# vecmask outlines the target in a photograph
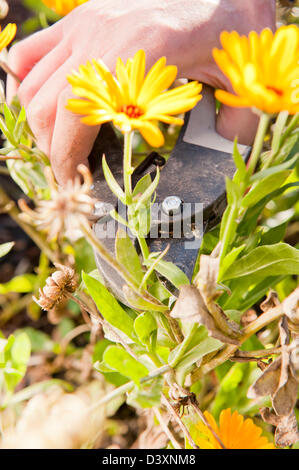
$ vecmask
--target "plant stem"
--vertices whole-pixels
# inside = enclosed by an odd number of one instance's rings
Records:
[[[113,399],[124,394],[125,393],[131,390],[135,385],[136,384],[132,381],[129,382],[117,388],[105,396],[100,400],[89,408],[89,412],[92,409],[107,403]],[[140,383],[144,383],[153,379],[154,378],[164,374],[170,371],[171,371],[171,367],[169,365],[165,365],[149,373],[147,376],[140,379]]]
[[[83,310],[84,310],[99,323],[103,326],[101,327],[106,327],[115,337],[115,341],[121,344],[124,348],[134,359],[138,360],[138,358],[128,345],[121,337],[115,329],[103,318],[98,310],[92,311],[89,308],[81,299],[72,294],[70,294],[70,298],[75,302],[78,304],[82,311]],[[90,325],[89,328],[90,330]]]
[[[263,113],[260,118],[259,124],[252,152],[248,164],[248,173],[250,177],[253,174],[261,154],[263,148],[264,140],[266,133],[268,129],[271,118],[271,115],[267,114],[268,113]]]
[[[123,161],[124,183],[124,187],[126,198],[127,206],[132,202],[132,169],[133,171],[132,164],[132,147],[133,135],[134,135],[133,131],[124,133],[124,152]]]
[[[158,420],[163,431],[166,435],[174,448],[177,449],[182,449],[182,448],[173,435],[165,422],[163,417],[159,409],[158,408],[154,408],[153,410],[155,415]]]
[[[199,448],[194,441],[189,431],[183,422],[178,413],[173,406],[169,401],[163,393],[162,396],[162,404],[164,404],[171,416],[172,416],[179,426],[186,438],[194,449],[199,449]]]
[[[173,359],[170,363],[171,368],[175,368],[182,358],[187,350],[198,328],[197,324],[194,324],[191,328],[190,332],[188,334],[180,345],[176,354]]]
[[[11,75],[14,79],[19,85],[21,84],[21,80],[11,69],[4,61],[0,61],[0,66],[4,71],[7,74]]]
[[[244,328],[242,337],[240,339],[240,344],[244,343],[247,339],[261,329],[266,326],[270,323],[280,318],[283,313],[282,305],[278,305],[264,313],[254,321]],[[221,351],[208,362],[198,369],[192,373],[192,384],[215,368],[223,363],[231,357],[239,348],[239,346],[231,345],[226,345]]]
[[[146,261],[148,258],[149,254],[149,250],[148,246],[144,237],[137,236],[138,241],[141,251],[143,258]]]
[[[210,431],[222,449],[226,449],[226,448],[219,436],[217,434],[212,427],[201,410],[200,409],[196,401],[192,401],[191,404],[191,405],[200,418],[201,420],[204,424]]]
[[[132,277],[128,272],[110,253],[104,246],[97,238],[90,228],[85,225],[81,224],[80,229],[85,234],[87,238],[90,243],[109,265],[113,267],[126,282],[131,289],[143,298],[156,306],[160,306],[160,304],[162,308],[166,308],[160,302],[143,289],[141,290],[139,289],[139,285]]]
[[[26,223],[19,217],[20,213],[15,204],[7,195],[1,187],[0,190],[0,205],[8,208],[6,211],[10,216],[23,230],[34,242],[40,249],[48,258],[52,263],[58,263],[61,261],[56,252],[52,251],[44,237],[43,237],[31,226]]]

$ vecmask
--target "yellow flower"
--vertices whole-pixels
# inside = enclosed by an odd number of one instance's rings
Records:
[[[273,449],[276,447],[265,437],[261,436],[262,432],[262,429],[253,423],[252,419],[246,419],[235,410],[231,415],[231,409],[221,410],[219,423],[219,427],[211,414],[207,411],[204,412],[205,417],[219,438],[227,449]],[[206,425],[201,421],[199,421],[196,426],[202,437],[197,437],[196,442],[201,449],[221,449],[221,446]]]
[[[79,72],[74,72],[67,78],[72,87],[73,93],[83,99],[69,99],[67,108],[73,112],[85,116],[80,120],[89,125],[97,125],[111,121],[124,132],[129,132],[134,129],[138,129],[151,146],[158,147],[164,144],[164,137],[158,126],[157,121],[172,124],[183,125],[183,120],[173,116],[187,111],[194,107],[201,98],[202,85],[197,82],[192,82],[165,92],[175,80],[177,73],[177,66],[166,66],[166,57],[159,58],[145,77],[145,54],[144,50],[139,50],[134,57],[128,60],[125,65],[119,57],[116,66],[116,79],[100,60],[95,60],[79,67]]]
[[[280,27],[274,35],[270,29],[264,29],[259,36],[254,30],[247,36],[241,36],[236,32],[223,32],[220,37],[223,48],[222,50],[214,49],[213,54],[215,60],[222,71],[230,80],[235,94],[220,90],[216,90],[216,97],[224,104],[235,107],[254,107],[271,114],[285,110],[292,114],[299,112],[299,28],[294,25]]]
[[[3,30],[2,32],[1,29],[1,25],[0,28],[0,51],[1,51],[11,43],[11,42],[14,38],[16,34],[17,28],[16,24],[12,23],[9,23]]]
[[[88,1],[89,0],[43,0],[43,3],[47,6],[52,9],[58,14],[62,16],[65,16],[78,6]]]

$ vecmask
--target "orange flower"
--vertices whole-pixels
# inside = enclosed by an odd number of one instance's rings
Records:
[[[116,77],[114,77],[101,60],[95,60],[79,67],[79,71],[74,71],[67,77],[73,92],[79,99],[69,99],[67,107],[70,111],[84,116],[80,120],[87,125],[97,125],[111,121],[124,133],[138,129],[150,145],[158,147],[164,144],[164,137],[158,126],[158,121],[170,124],[183,125],[183,119],[174,116],[190,110],[201,100],[202,85],[195,81],[189,83],[167,91],[174,81],[177,74],[177,66],[166,65],[166,58],[162,57],[154,64],[145,77],[146,59],[144,50],[140,50],[124,64],[119,57],[116,66]]]
[[[11,42],[14,38],[16,34],[17,29],[16,24],[12,23],[9,23],[3,30],[2,32],[1,29],[1,25],[0,28],[0,51],[1,51],[11,43]]]
[[[261,436],[262,432],[261,428],[255,425],[252,419],[246,419],[235,410],[231,415],[231,409],[221,410],[219,425],[219,427],[212,415],[207,411],[204,412],[205,417],[226,448],[229,449],[275,449],[274,445],[268,441],[266,437]],[[201,433],[200,437],[197,437],[196,442],[201,449],[222,449],[219,443],[215,438],[207,426],[200,420],[196,425],[197,430]]]
[[[53,10],[58,14],[62,16],[65,16],[78,6],[88,1],[89,0],[43,0],[43,3],[47,6]]]
[[[270,114],[275,114],[281,111],[287,111],[291,114],[299,113],[299,28],[294,25],[280,27],[274,35],[270,29],[264,29],[259,36],[255,31],[251,31],[248,37],[240,35],[234,31],[230,33],[225,31],[219,36],[224,50],[213,49],[214,58],[222,72],[229,78],[235,94],[222,90],[216,90],[217,99],[227,105],[235,107],[254,107]]]

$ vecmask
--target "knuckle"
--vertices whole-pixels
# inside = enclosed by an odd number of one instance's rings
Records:
[[[49,108],[50,107],[45,104],[40,102],[41,101],[36,101],[29,105],[28,109],[27,110],[27,115],[28,121],[33,131],[44,129],[49,127],[50,123],[51,115]]]

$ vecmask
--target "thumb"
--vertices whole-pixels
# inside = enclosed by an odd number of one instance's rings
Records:
[[[233,141],[237,137],[239,144],[250,145],[253,143],[255,137],[258,124],[258,116],[252,112],[250,108],[235,108],[224,105],[222,105],[219,113],[217,117],[216,128],[217,132],[224,137],[228,139]]]

